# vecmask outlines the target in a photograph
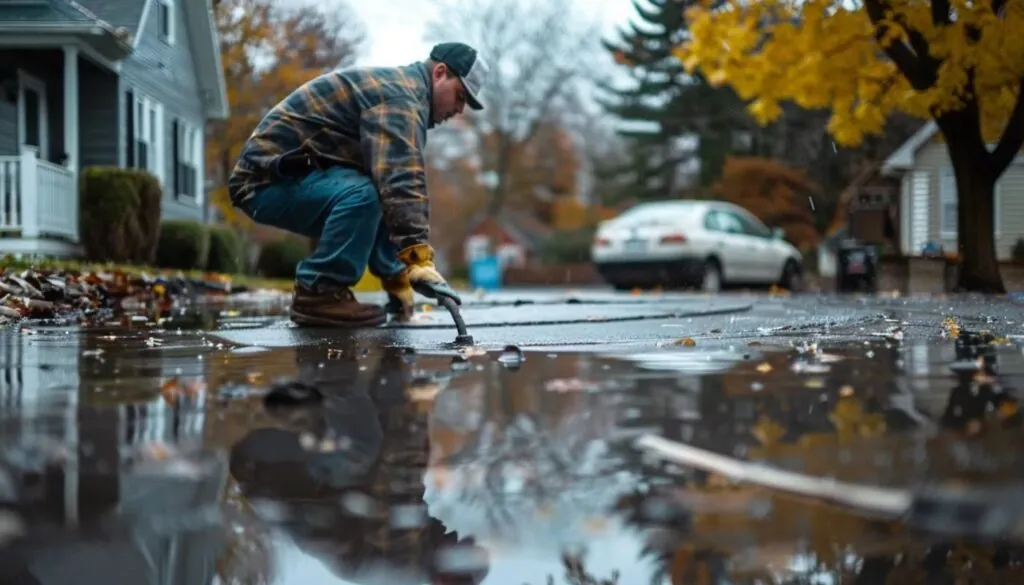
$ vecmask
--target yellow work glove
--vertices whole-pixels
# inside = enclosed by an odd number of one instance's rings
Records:
[[[382,280],[383,289],[388,294],[388,302],[386,310],[391,313],[398,316],[400,321],[407,321],[412,317],[414,308],[414,292],[409,280],[407,268],[398,274],[390,278]]]
[[[408,266],[407,273],[411,287],[417,292],[429,298],[449,297],[461,306],[461,299],[437,270],[433,262],[434,256],[434,251],[428,244],[418,244],[406,248],[400,251],[397,257]]]

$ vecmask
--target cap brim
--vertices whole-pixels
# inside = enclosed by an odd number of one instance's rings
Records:
[[[478,111],[484,109],[482,104],[474,93],[470,90],[465,82],[465,79],[460,76],[459,78],[462,83],[464,89],[466,93],[467,99],[466,101],[470,108]]]

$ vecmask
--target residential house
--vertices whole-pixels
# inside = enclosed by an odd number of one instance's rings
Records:
[[[0,2],[0,252],[69,256],[78,253],[78,178],[82,169],[96,164],[148,169],[160,180],[164,192],[163,218],[204,220],[206,216],[204,169],[204,129],[207,121],[228,116],[228,103],[211,0],[18,0]]]
[[[551,234],[552,229],[528,212],[504,211],[496,215],[483,212],[471,221],[463,252],[463,261],[468,264],[470,260],[491,254],[497,254],[503,268],[508,267],[522,268],[530,265],[537,259],[544,240]]]
[[[934,122],[928,122],[882,163],[881,174],[899,179],[899,248],[903,255],[919,256],[927,244],[936,243],[947,251],[957,251],[957,193],[953,170],[946,145]],[[1013,247],[1024,235],[1024,155],[1019,155],[1011,164],[999,179],[996,186],[994,222],[997,257],[1001,260],[1011,260]]]

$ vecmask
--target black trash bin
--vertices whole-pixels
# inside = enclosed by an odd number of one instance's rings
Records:
[[[877,292],[877,256],[874,246],[863,244],[854,240],[847,240],[840,244],[837,256],[837,292]]]

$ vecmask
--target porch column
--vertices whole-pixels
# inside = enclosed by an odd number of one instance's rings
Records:
[[[77,174],[80,154],[79,143],[79,55],[78,48],[74,46],[66,46],[63,48],[64,54],[64,110],[63,114],[64,124],[64,149],[68,157],[66,164],[67,168],[74,174],[75,180],[73,184],[77,184]]]

